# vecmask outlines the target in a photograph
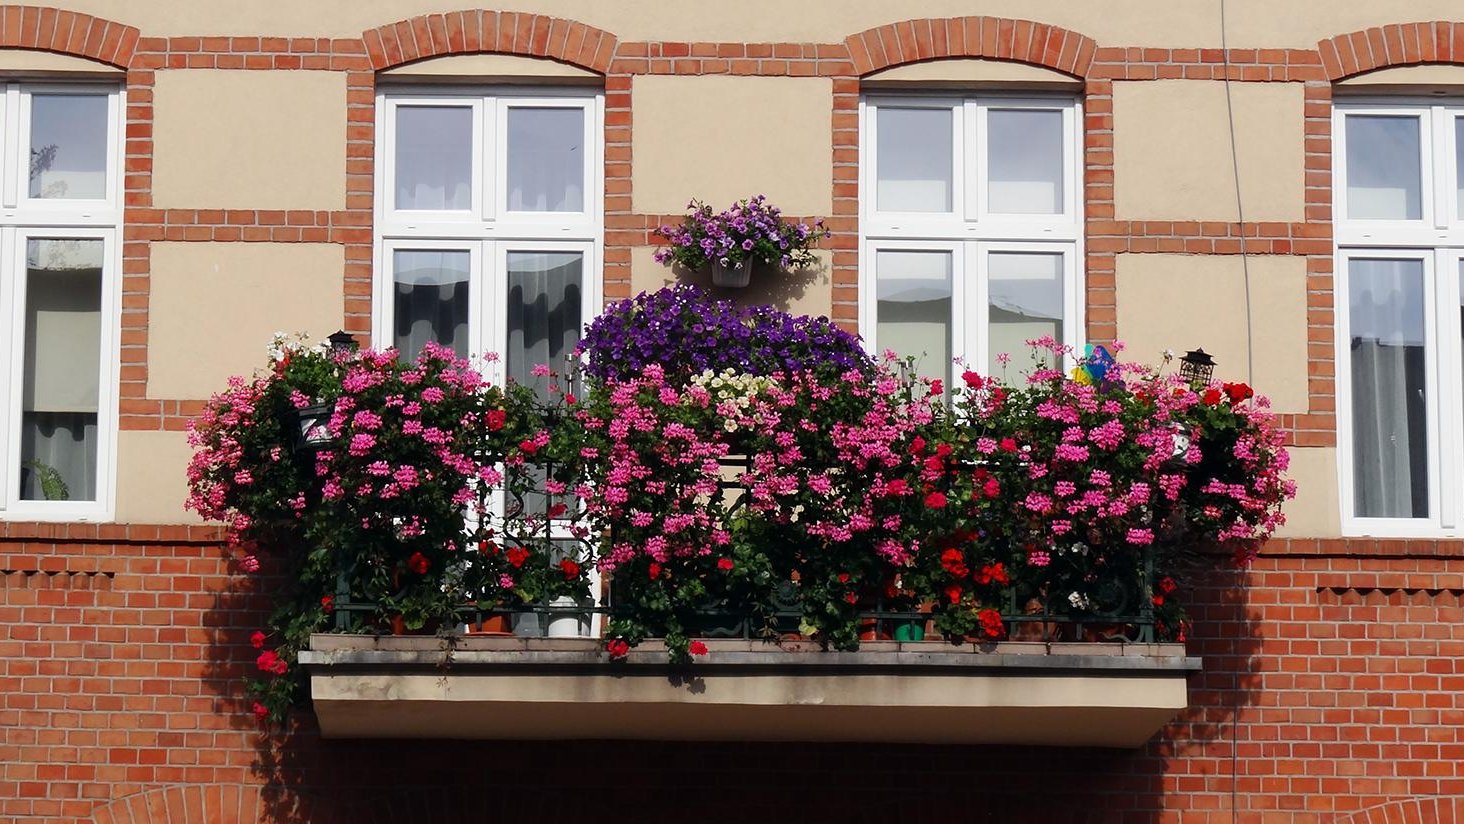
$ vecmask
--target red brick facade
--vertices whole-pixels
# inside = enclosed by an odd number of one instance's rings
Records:
[[[0,821],[123,824],[290,820],[368,822],[523,820],[916,820],[1348,824],[1464,821],[1464,541],[1295,538],[1271,542],[1240,590],[1220,580],[1197,611],[1192,649],[1205,667],[1190,683],[1190,708],[1142,751],[1116,752],[903,746],[349,742],[317,740],[307,726],[271,762],[241,704],[249,647],[265,598],[238,591],[217,531],[206,527],[0,524]],[[973,56],[1032,63],[1072,75],[1084,84],[1087,319],[1092,339],[1116,335],[1115,260],[1120,252],[1295,255],[1307,259],[1309,410],[1283,418],[1294,445],[1336,445],[1332,303],[1331,82],[1379,67],[1464,61],[1464,22],[1407,23],[1336,35],[1309,49],[1131,49],[1037,22],[988,17],[906,20],[824,43],[631,42],[578,22],[534,14],[472,10],[387,22],[354,38],[152,37],[130,26],[54,8],[0,6],[0,46],[85,56],[126,70],[127,93],[121,396],[121,428],[182,430],[203,399],[147,397],[149,248],[152,241],[326,242],[345,247],[343,325],[367,334],[371,299],[375,71],[428,57],[487,52],[552,58],[605,75],[605,296],[630,294],[630,255],[667,216],[635,213],[631,201],[632,78],[639,74],[720,74],[832,78],[833,302],[836,319],[852,327],[857,316],[859,78],[890,66],[942,57]],[[345,210],[156,209],[151,200],[154,73],[171,68],[340,71],[348,76]],[[1245,223],[1117,220],[1113,197],[1114,80],[1224,79],[1299,84],[1305,92],[1305,221]]]

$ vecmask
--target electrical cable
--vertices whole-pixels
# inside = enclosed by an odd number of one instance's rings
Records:
[[[1232,167],[1239,234],[1240,254],[1243,272],[1246,333],[1246,383],[1254,385],[1254,344],[1252,310],[1251,281],[1248,257],[1241,178],[1238,157],[1236,128],[1231,86],[1232,65],[1228,51],[1226,11],[1226,0],[1219,0],[1221,49],[1224,74],[1223,79],[1225,95]]]

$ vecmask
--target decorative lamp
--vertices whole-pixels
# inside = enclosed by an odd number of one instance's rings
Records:
[[[335,332],[327,338],[332,356],[340,356],[356,352],[359,346],[354,336],[342,330]]]
[[[1179,376],[1187,381],[1192,386],[1200,386],[1209,384],[1212,379],[1216,363],[1214,359],[1201,348],[1189,351],[1180,359]]]
[[[317,450],[328,444],[332,439],[328,424],[334,410],[334,403],[318,403],[296,410],[295,415],[296,426],[293,435],[295,451],[312,451]]]

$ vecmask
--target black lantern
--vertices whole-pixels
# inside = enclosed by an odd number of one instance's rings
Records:
[[[318,450],[332,440],[328,424],[334,410],[334,403],[318,403],[296,410],[295,415],[295,429],[293,433],[294,446],[297,451],[309,451]]]
[[[356,352],[359,346],[354,336],[340,329],[327,338],[332,356],[341,356]]]
[[[1207,385],[1212,379],[1216,363],[1214,359],[1201,348],[1189,351],[1180,359],[1179,376],[1193,386]]]

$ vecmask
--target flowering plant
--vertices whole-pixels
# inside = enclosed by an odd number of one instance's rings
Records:
[[[712,263],[737,269],[748,263],[775,265],[785,269],[810,265],[817,261],[811,250],[819,239],[831,236],[820,218],[811,225],[785,222],[778,208],[767,204],[765,196],[757,195],[716,214],[709,205],[693,199],[688,205],[689,212],[680,226],[660,226],[654,233],[672,244],[656,252],[657,263],[673,262],[689,269],[697,269]]]
[[[580,348],[587,356],[587,375],[602,381],[638,379],[647,365],[658,364],[669,379],[678,383],[708,370],[718,374],[726,370],[753,375],[828,369],[842,372],[853,368],[867,374],[873,365],[857,338],[823,317],[796,316],[768,307],[739,307],[730,301],[718,300],[692,285],[676,285],[613,304],[589,325]]]

